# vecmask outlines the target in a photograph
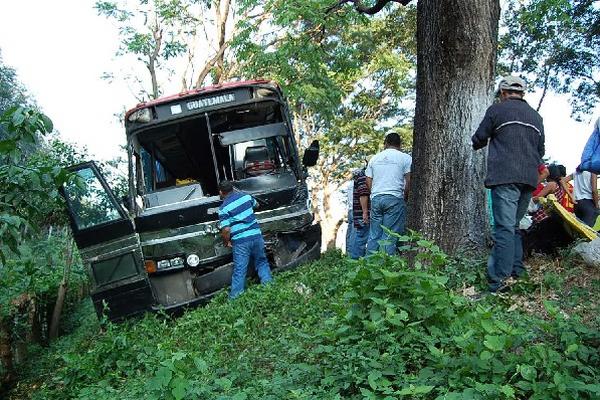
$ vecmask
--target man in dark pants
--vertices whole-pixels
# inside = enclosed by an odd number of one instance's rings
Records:
[[[272,280],[269,264],[265,254],[265,246],[261,231],[253,211],[257,204],[256,200],[249,195],[241,192],[234,192],[231,182],[224,181],[219,184],[219,191],[223,202],[219,209],[219,222],[223,241],[226,246],[232,247],[234,264],[232,278],[230,298],[238,297],[244,290],[247,270],[251,258],[253,260],[261,282],[265,284]]]
[[[488,276],[491,292],[506,290],[505,280],[511,276],[518,276],[525,272],[522,261],[522,244],[518,229],[519,222],[525,214],[533,191],[537,184],[538,178],[537,168],[541,164],[545,149],[545,138],[542,117],[523,99],[527,84],[520,78],[513,76],[507,76],[499,83],[500,102],[489,107],[478,129],[472,137],[473,148],[477,150],[489,145],[485,186],[491,189],[494,221],[494,246],[488,261]]]

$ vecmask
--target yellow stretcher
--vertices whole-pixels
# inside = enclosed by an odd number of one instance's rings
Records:
[[[575,215],[567,211],[556,199],[555,195],[551,194],[544,198],[539,198],[539,202],[547,212],[552,212],[560,216],[565,229],[573,239],[584,238],[590,241],[595,239],[598,237],[598,233],[591,227],[585,224],[575,217]]]
[[[594,226],[593,229],[597,231],[600,231],[600,214],[597,218]]]

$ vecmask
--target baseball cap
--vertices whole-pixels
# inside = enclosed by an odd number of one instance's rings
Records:
[[[510,75],[503,78],[500,82],[498,87],[498,91],[502,90],[523,92],[526,91],[527,86],[525,81],[521,77],[515,76]]]

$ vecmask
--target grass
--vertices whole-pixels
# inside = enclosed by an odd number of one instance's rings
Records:
[[[367,261],[352,262],[335,252],[325,254],[319,261],[276,276],[274,283],[265,287],[254,285],[238,299],[229,302],[224,291],[205,307],[191,310],[178,319],[156,314],[118,324],[100,324],[87,300],[68,323],[74,330],[45,349],[35,349],[40,356],[21,368],[21,379],[7,399],[143,399],[381,399],[414,398],[440,399],[535,398],[600,398],[600,388],[591,383],[600,379],[598,320],[599,274],[571,258],[553,259],[537,257],[530,262],[530,279],[519,282],[510,294],[473,303],[461,295],[464,291],[480,291],[485,289],[485,263],[482,258],[448,258],[427,241],[419,241],[416,266],[398,258],[380,257]]]

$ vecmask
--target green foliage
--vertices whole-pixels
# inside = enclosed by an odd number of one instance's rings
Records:
[[[241,4],[241,12],[249,12],[259,8],[269,11],[269,30],[248,20],[238,23],[239,33],[231,44],[238,62],[241,76],[269,78],[281,84],[288,99],[300,148],[305,148],[314,140],[320,140],[320,153],[317,165],[310,169],[309,183],[313,193],[313,203],[323,223],[325,241],[329,241],[335,234],[332,230],[337,226],[330,196],[350,177],[352,169],[364,166],[366,160],[382,148],[385,131],[395,127],[406,140],[403,147],[408,151],[412,146],[412,110],[414,106],[414,81],[416,66],[416,7],[398,7],[369,18],[349,8],[343,8],[330,13],[325,12],[332,4],[332,0],[316,0],[297,2],[274,0],[265,1],[247,0]]]
[[[199,10],[204,10],[206,6],[205,1],[167,0],[153,0],[125,1],[96,1],[95,8],[99,14],[114,22],[118,26],[120,41],[117,55],[122,56],[127,55],[132,56],[144,65],[150,76],[151,85],[142,85],[139,89],[138,100],[145,100],[158,97],[162,92],[158,77],[160,72],[166,72],[169,77],[173,75],[172,66],[169,61],[187,54],[190,47],[194,48],[193,39],[199,29],[199,22],[196,16]],[[133,79],[138,83],[145,81],[138,76]]]
[[[57,188],[70,178],[63,164],[79,158],[78,153],[70,146],[55,139],[43,146],[37,145],[39,136],[52,132],[52,123],[48,117],[34,109],[23,107],[12,107],[0,119],[7,132],[0,142],[0,234],[0,316],[5,326],[10,325],[13,339],[22,340],[31,333],[31,314],[19,308],[35,304],[37,315],[44,314],[54,303],[58,287],[63,277],[63,270],[67,257],[66,245],[72,240],[70,234],[62,228],[56,228],[66,224],[62,201]],[[70,278],[73,287],[81,287],[85,279],[81,262],[75,262]],[[28,150],[30,144],[35,144],[35,153]]]
[[[599,72],[597,58],[600,51],[600,10],[595,2],[587,0],[530,0],[523,2],[511,0],[507,4],[503,17],[504,31],[499,41],[500,59],[500,72],[505,73],[512,72],[526,74],[534,85],[545,90],[552,89],[560,93],[568,93],[571,97],[574,114],[579,117],[593,110],[600,96],[600,83],[597,76]]]
[[[4,64],[0,55],[0,115],[4,114],[9,108],[19,105],[23,106],[31,102],[25,88],[19,81],[14,69]],[[4,138],[5,129],[1,124],[0,127],[0,139]]]
[[[414,69],[416,64],[416,46],[415,42],[416,10],[411,7],[400,7],[385,15],[369,18],[350,10],[328,14],[324,11],[331,5],[330,1],[317,0],[298,3],[292,3],[273,0],[264,5],[265,9],[272,10],[271,24],[276,28],[265,34],[256,25],[240,23],[242,32],[233,43],[237,58],[242,60],[243,75],[268,77],[282,84],[297,118],[308,120],[314,133],[307,129],[299,133],[309,141],[318,134],[324,155],[343,154],[342,160],[330,162],[338,169],[348,170],[347,162],[358,162],[381,145],[384,120],[388,124],[407,124],[407,111],[402,103],[413,96]],[[251,9],[258,2],[248,1],[246,7]],[[399,25],[404,33],[398,34]]]
[[[288,273],[277,275],[274,283],[265,287],[252,286],[240,299],[229,301],[223,292],[204,308],[193,310],[176,320],[154,315],[117,325],[107,324],[99,334],[97,322],[89,318],[73,336],[63,338],[29,370],[30,382],[22,382],[15,395],[41,399],[57,397],[84,399],[122,398],[171,399],[393,399],[408,398],[437,399],[574,399],[597,398],[600,394],[600,334],[573,317],[567,319],[554,303],[545,303],[550,319],[542,320],[517,312],[509,312],[492,297],[475,303],[453,292],[443,271],[454,262],[433,244],[414,234],[401,238],[406,257],[392,257],[382,254],[360,261],[349,261],[334,253],[326,254],[322,260]],[[31,385],[40,386],[31,394]]]
[[[52,131],[52,123],[48,117],[34,109],[22,107],[12,107],[0,119],[0,124],[4,125],[7,131],[5,138],[0,141],[0,185],[3,189],[0,195],[0,219],[4,222],[0,227],[0,261],[5,261],[8,250],[18,254],[18,246],[27,230],[35,230],[36,222],[48,215],[43,211],[49,211],[45,205],[55,204],[59,197],[58,187],[68,180],[69,175],[65,170],[53,163],[42,163],[37,159],[24,157],[23,147],[37,141],[38,135],[44,135]]]
[[[40,308],[46,307],[53,304],[60,283],[63,277],[64,266],[67,261],[72,239],[68,232],[64,230],[42,238],[39,236],[34,240],[23,241],[19,246],[19,257],[12,257],[7,260],[5,265],[0,270],[0,304],[6,305],[0,309],[0,317],[15,315],[16,307],[14,300],[24,294],[36,299]],[[87,279],[81,262],[75,253],[75,260],[71,268],[71,274],[68,278],[72,287],[79,288],[85,283]],[[14,332],[17,337],[25,337],[28,326],[21,326],[22,329]]]

